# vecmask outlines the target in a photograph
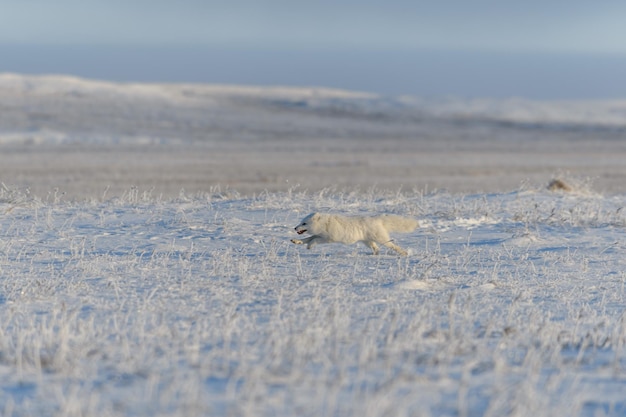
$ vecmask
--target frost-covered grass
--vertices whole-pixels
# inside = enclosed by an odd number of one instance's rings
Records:
[[[0,193],[0,413],[4,416],[184,416],[203,415],[260,416],[569,416],[624,415],[626,408],[626,313],[624,238],[626,197],[525,189],[506,194],[476,195],[370,192],[358,195],[329,189],[315,194],[296,190],[244,198],[234,193],[214,193],[164,200],[133,189],[120,198],[70,202],[51,194],[44,201],[6,187]],[[310,251],[288,242],[299,219],[313,210],[358,214],[387,212],[417,217],[423,226],[414,233],[394,236],[411,254],[406,258],[387,252],[373,257],[364,246],[323,245]]]

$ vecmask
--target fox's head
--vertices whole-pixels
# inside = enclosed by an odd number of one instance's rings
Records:
[[[302,234],[306,232],[309,232],[314,233],[310,231],[315,227],[314,225],[316,221],[318,221],[320,216],[319,213],[311,213],[302,220],[300,224],[295,227],[295,230],[298,234]]]

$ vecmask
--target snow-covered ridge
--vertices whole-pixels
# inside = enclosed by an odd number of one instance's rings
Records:
[[[477,120],[481,119],[490,121],[528,125],[557,125],[577,127],[581,126],[600,127],[626,127],[626,100],[581,100],[541,101],[518,98],[509,99],[474,99],[470,100],[454,99],[448,99],[432,101],[413,99],[406,100],[417,108],[428,108],[431,115],[470,120]]]
[[[134,96],[138,98],[158,98],[172,100],[180,100],[206,98],[258,98],[283,100],[314,100],[320,97],[331,99],[355,99],[374,98],[373,94],[326,88],[288,87],[265,87],[234,85],[204,84],[130,83],[120,83],[97,80],[89,80],[71,76],[61,75],[42,75],[38,76],[9,73],[0,73],[0,91],[5,94],[18,94],[35,96],[56,94],[61,95],[97,95],[125,97]]]
[[[87,80],[66,76],[30,76],[14,74],[0,74],[0,143],[56,144],[63,143],[101,144],[112,145],[117,144],[203,142],[216,140],[249,139],[319,135],[318,129],[329,129],[321,125],[317,119],[321,113],[315,109],[331,108],[339,103],[352,103],[376,98],[371,94],[320,88],[258,87],[188,84],[153,84],[121,83]],[[310,113],[296,117],[289,111],[276,110],[289,108],[295,103],[304,103]],[[345,126],[331,126],[330,129],[346,131]],[[311,123],[310,115],[316,119]],[[353,123],[348,117],[347,124]]]
[[[161,84],[117,83],[84,79],[58,75],[36,76],[5,73],[0,75],[0,103],[5,108],[17,99],[42,106],[54,97],[56,105],[78,98],[96,100],[101,107],[107,101],[118,105],[131,103],[135,106],[141,101],[177,107],[229,108],[233,106],[270,112],[283,111],[346,118],[356,117],[383,116],[387,120],[401,120],[405,123],[434,119],[458,122],[490,122],[538,127],[573,126],[620,128],[626,127],[626,100],[599,100],[539,101],[520,98],[503,99],[423,98],[406,96],[398,97],[389,97],[368,93],[316,87],[266,87],[196,84]]]

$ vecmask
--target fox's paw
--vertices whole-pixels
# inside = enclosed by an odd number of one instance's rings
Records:
[[[303,244],[303,241],[298,239],[291,239],[291,242],[295,244]]]

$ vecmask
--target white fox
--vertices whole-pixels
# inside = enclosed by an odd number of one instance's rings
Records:
[[[407,252],[390,240],[389,232],[411,232],[419,226],[418,220],[394,215],[382,215],[370,217],[366,216],[354,216],[350,217],[332,214],[312,213],[305,217],[295,229],[299,235],[307,232],[313,235],[302,239],[291,239],[294,244],[306,244],[308,250],[316,244],[337,243],[351,244],[362,241],[367,247],[371,248],[374,254],[379,254],[378,244],[391,248],[401,255],[406,256]]]

